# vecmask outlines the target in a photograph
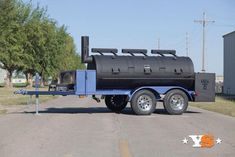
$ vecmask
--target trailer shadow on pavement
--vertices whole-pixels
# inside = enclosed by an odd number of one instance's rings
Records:
[[[46,108],[45,110],[41,110],[39,111],[42,115],[43,113],[52,114],[89,114],[106,113],[114,113],[108,109],[109,108],[103,107],[86,107],[88,108],[80,107],[70,107],[60,108],[56,108],[52,107],[54,108]],[[130,107],[126,107],[122,112],[116,114],[118,114],[135,115]],[[168,113],[163,109],[156,109],[154,113],[152,114],[162,114],[167,115]],[[199,114],[202,112],[192,111],[187,111],[184,113]],[[21,113],[31,114],[36,113],[33,111],[25,111]]]

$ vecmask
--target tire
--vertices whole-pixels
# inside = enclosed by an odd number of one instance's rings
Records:
[[[183,113],[187,110],[188,104],[188,98],[186,94],[182,90],[174,89],[176,90],[172,90],[167,93],[164,98],[163,103],[165,109],[169,114],[174,115],[179,115]]]
[[[125,95],[108,95],[106,96],[105,97],[105,103],[108,109],[109,109],[114,112],[118,113],[122,111],[127,105],[128,101],[127,100],[127,96]]]
[[[133,96],[131,100],[131,107],[134,113],[138,115],[148,115],[152,114],[155,110],[156,106],[156,98],[155,96],[151,91],[147,90],[141,90],[137,92],[136,92]]]

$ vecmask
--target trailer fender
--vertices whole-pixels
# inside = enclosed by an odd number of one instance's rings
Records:
[[[161,93],[157,93],[159,92],[154,89],[155,88],[149,87],[141,87],[139,88],[138,88],[132,91],[129,96],[129,100],[130,102],[132,98],[135,93],[141,90],[149,90],[150,91],[155,95],[156,99],[161,99],[160,94]]]
[[[185,92],[191,102],[193,99],[192,95],[194,94],[194,91],[189,91],[186,89],[182,87],[176,86],[144,86],[146,87],[141,87],[136,89],[131,92],[129,97],[129,101],[131,100],[133,95],[137,92],[144,89],[147,90],[151,91],[156,97],[157,100],[160,100],[161,98],[160,94],[161,95],[164,95],[171,90],[176,89],[183,90],[181,91]]]

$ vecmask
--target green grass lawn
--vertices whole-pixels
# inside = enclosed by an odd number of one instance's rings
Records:
[[[27,105],[28,99],[29,101],[29,96],[27,95],[15,95],[14,92],[15,91],[21,88],[2,88],[4,87],[0,88],[0,115],[1,113],[5,113],[7,112],[4,106],[15,105]],[[43,102],[56,98],[58,97],[54,96],[40,96],[40,103]],[[27,90],[34,90],[34,88],[27,88]],[[47,90],[47,88],[40,88],[40,90]],[[33,101],[34,99],[36,97],[33,97]]]
[[[211,111],[217,112],[222,114],[227,115],[234,117],[235,117],[235,100],[234,98],[230,98],[230,100],[227,96],[226,98],[221,96],[216,96],[216,101],[214,102],[207,102],[209,103],[201,102],[190,102],[190,106],[192,106],[200,108]]]

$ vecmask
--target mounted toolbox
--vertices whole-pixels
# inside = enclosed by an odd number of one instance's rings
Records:
[[[195,73],[195,90],[196,94],[195,99],[196,102],[214,102],[215,100],[215,74],[213,73]]]

